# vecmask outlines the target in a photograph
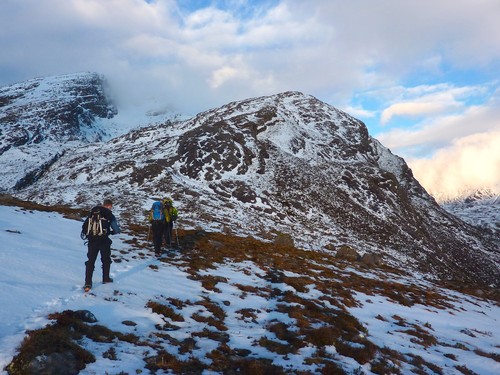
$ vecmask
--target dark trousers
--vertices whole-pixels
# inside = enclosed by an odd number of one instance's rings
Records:
[[[166,246],[171,247],[172,245],[172,241],[173,237],[172,236],[173,222],[167,222],[165,226],[165,236]]]
[[[110,266],[112,262],[111,257],[111,239],[105,236],[104,238],[93,239],[89,239],[88,244],[88,248],[87,257],[88,259],[85,263],[86,267],[85,278],[85,285],[92,285],[92,278],[96,260],[99,253],[101,254],[102,272],[103,277],[103,281],[108,280],[109,278]]]
[[[165,229],[165,225],[163,221],[153,221],[151,226],[153,234],[153,242],[155,254],[160,254],[161,252],[161,247],[164,233]]]

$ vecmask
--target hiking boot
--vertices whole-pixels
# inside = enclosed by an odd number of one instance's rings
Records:
[[[85,292],[91,291],[90,290],[92,287],[92,285],[87,284],[83,287],[84,291]]]
[[[109,283],[113,283],[113,279],[108,277],[108,278],[103,279],[103,284]]]

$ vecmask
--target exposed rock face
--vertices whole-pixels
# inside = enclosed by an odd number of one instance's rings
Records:
[[[102,140],[106,130],[95,125],[96,119],[113,117],[117,111],[106,95],[104,78],[94,73],[81,73],[63,76],[40,78],[0,88],[0,160],[4,168],[4,175],[0,184],[0,190],[5,190],[10,188],[28,173],[36,174],[38,169],[47,167],[47,163],[70,146]]]
[[[413,177],[404,160],[396,156],[369,135],[363,123],[313,97],[294,92],[287,93],[235,102],[200,114],[190,120],[137,130],[106,143],[77,148],[59,158],[30,185],[26,185],[16,192],[19,196],[48,203],[67,203],[89,206],[106,196],[112,197],[122,209],[135,215],[135,220],[143,220],[142,210],[150,207],[152,196],[172,196],[180,211],[183,224],[221,230],[228,227],[237,234],[258,236],[272,240],[272,233],[289,233],[298,246],[319,250],[328,244],[352,246],[362,254],[383,252],[385,262],[423,272],[445,279],[451,278],[469,282],[499,284],[497,237],[483,233],[444,211]]]

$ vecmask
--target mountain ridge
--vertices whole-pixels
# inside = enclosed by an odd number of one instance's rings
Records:
[[[210,230],[225,231],[271,240],[281,233],[291,234],[298,246],[325,251],[347,244],[362,253],[372,252],[382,254],[390,264],[403,266],[439,278],[458,278],[465,282],[498,283],[498,251],[495,247],[495,237],[465,223],[444,211],[414,178],[406,163],[369,135],[365,125],[351,116],[311,96],[296,92],[285,93],[235,102],[201,113],[185,121],[171,121],[135,130],[107,142],[78,146],[55,160],[33,179],[15,190],[16,196],[50,204],[90,205],[106,196],[113,198],[129,220],[142,221],[144,211],[150,206],[153,197],[172,195],[183,214],[182,225],[193,228],[200,226]]]

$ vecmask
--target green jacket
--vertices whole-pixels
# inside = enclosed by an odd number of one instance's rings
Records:
[[[168,207],[165,206],[164,210],[165,220],[168,224],[169,223],[173,221],[176,221],[178,217],[178,212],[176,208],[172,206]]]

